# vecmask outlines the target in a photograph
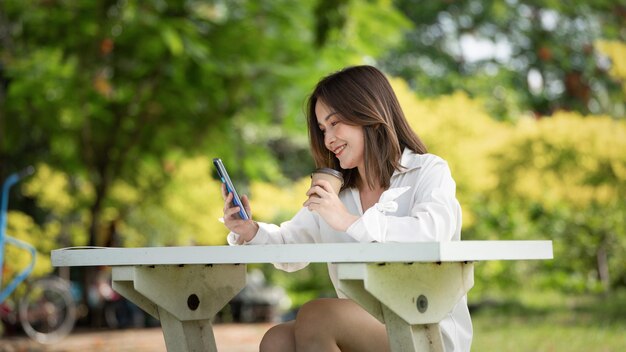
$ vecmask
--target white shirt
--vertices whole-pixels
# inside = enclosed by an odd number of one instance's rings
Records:
[[[359,190],[355,188],[345,189],[338,196],[350,213],[362,216],[344,232],[335,231],[315,212],[309,211],[305,206],[290,220],[283,223],[279,226],[259,222],[259,230],[253,239],[245,244],[329,243],[350,242],[384,242],[459,241],[462,221],[461,209],[455,195],[456,186],[446,162],[439,157],[431,154],[418,155],[405,148],[401,160],[402,170],[396,170],[391,177],[389,189],[382,194],[378,202],[364,213],[361,206]],[[469,351],[471,346],[472,328],[466,297],[463,297],[440,323],[446,351]],[[304,268],[309,263],[276,263],[275,267],[287,271],[295,271]],[[336,264],[328,263],[330,277],[339,297],[346,298],[337,288],[338,284]],[[229,244],[236,245],[239,235],[231,232],[227,239]]]

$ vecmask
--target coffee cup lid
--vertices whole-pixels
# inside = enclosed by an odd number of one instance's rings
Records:
[[[315,170],[311,175],[317,173],[322,173],[329,174],[338,178],[341,180],[343,186],[343,177],[342,173],[334,169],[330,168],[319,168]]]

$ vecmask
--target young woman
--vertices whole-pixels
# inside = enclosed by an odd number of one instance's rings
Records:
[[[239,208],[231,206],[232,195],[223,193],[225,199],[224,222],[231,232],[227,241],[232,245],[299,243],[460,241],[461,209],[455,195],[455,184],[446,162],[435,155],[427,154],[425,146],[410,127],[387,79],[379,70],[370,66],[357,66],[347,68],[326,77],[319,82],[309,98],[307,116],[312,154],[318,167],[328,167],[342,171],[345,183],[338,195],[334,193],[330,184],[322,179],[313,185],[306,194],[309,198],[293,218],[279,226],[241,219],[237,215]],[[337,291],[339,298],[314,300],[301,307],[295,320],[277,325],[266,333],[261,343],[260,351],[388,351],[389,347],[385,326],[356,304]],[[472,327],[465,297],[455,307],[440,324],[446,351],[469,351],[472,337]],[[306,264],[276,264],[282,270],[293,271],[303,268]],[[336,266],[329,264],[329,273],[334,286],[338,287]],[[244,196],[242,202],[251,215],[248,199]]]

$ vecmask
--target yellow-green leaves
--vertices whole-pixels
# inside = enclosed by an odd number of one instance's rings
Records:
[[[181,55],[183,53],[184,49],[183,41],[176,31],[171,27],[166,27],[161,31],[161,35],[165,43],[172,55],[177,56]]]

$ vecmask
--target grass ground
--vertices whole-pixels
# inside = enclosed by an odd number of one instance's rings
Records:
[[[574,352],[599,352],[626,351],[626,290],[601,296],[564,296],[563,294],[537,293],[524,295],[513,301],[482,304],[471,313],[474,326],[474,339],[472,351],[542,351],[557,352],[561,351]]]

